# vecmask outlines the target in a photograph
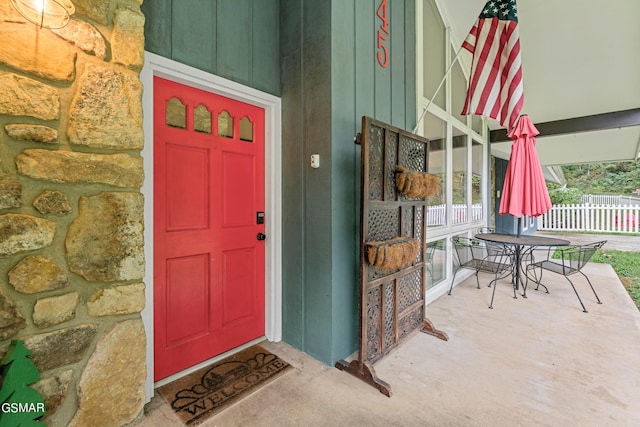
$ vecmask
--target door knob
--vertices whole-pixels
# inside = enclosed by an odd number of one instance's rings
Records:
[[[262,233],[258,233],[257,236],[257,240],[262,241],[260,240],[264,240],[266,239],[266,235]]]

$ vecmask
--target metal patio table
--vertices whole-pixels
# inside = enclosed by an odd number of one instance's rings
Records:
[[[563,239],[546,237],[533,235],[518,235],[495,233],[481,233],[473,236],[480,240],[501,244],[513,248],[513,252],[515,256],[514,267],[512,275],[513,279],[513,284],[516,290],[518,290],[522,281],[521,277],[522,273],[521,260],[525,257],[530,256],[537,247],[549,247],[566,246],[571,243],[567,240]],[[526,299],[526,288],[523,288],[523,295]]]

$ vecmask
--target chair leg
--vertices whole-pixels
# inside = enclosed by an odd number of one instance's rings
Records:
[[[538,285],[535,290],[538,290],[538,287],[541,286],[545,289],[545,293],[549,293],[548,289],[545,285],[540,282],[539,281]]]
[[[495,295],[495,291],[497,287],[497,281],[502,279],[508,277],[510,274],[508,269],[504,269],[502,273],[499,271],[496,272],[494,278],[488,285],[490,288],[493,284],[493,288],[491,302],[489,308],[492,309],[493,307],[493,303]],[[512,284],[514,294],[513,298],[517,300],[515,285]]]
[[[454,275],[452,279],[448,295],[451,295],[452,289],[455,282],[455,278],[457,273],[460,269],[457,269],[454,273]],[[478,271],[476,270],[475,276],[476,276],[477,285],[477,289],[480,289],[480,287],[478,275]]]
[[[548,289],[545,285],[541,283],[542,275],[542,269],[540,269],[540,276],[538,279],[538,275],[534,273],[535,278],[534,282],[535,281],[537,285],[535,289],[533,290],[537,291],[541,285],[545,290],[546,293],[549,293]]]
[[[537,274],[535,274],[535,266],[533,266],[528,265],[525,269],[525,275],[526,281],[525,279],[524,289],[526,293],[526,288],[528,287],[528,283],[530,279],[537,283]],[[534,269],[534,273],[532,273],[536,276],[533,278],[531,278],[529,271]]]
[[[450,288],[448,294],[449,295],[451,295],[451,293],[455,280],[455,279],[457,272],[460,269],[457,269],[454,273],[454,275],[451,282]]]
[[[493,303],[497,286],[497,281],[501,278],[498,273],[496,273],[495,277],[489,284],[489,288],[493,283],[493,287],[492,296],[489,308],[493,310]],[[514,286],[514,299],[517,299],[516,292]]]
[[[495,293],[496,287],[498,286],[493,286],[492,296],[489,308],[492,309],[493,309],[493,304]]]
[[[603,304],[602,303],[599,298],[588,277],[581,271],[579,272],[586,278],[588,283],[592,290],[597,300],[598,305],[599,304]]]
[[[491,286],[492,283],[493,285],[492,296],[489,308],[492,309],[493,309],[493,303],[497,286],[497,278],[490,282],[489,286]]]
[[[570,279],[566,276],[564,276],[569,282],[571,285],[583,309],[583,312],[588,313],[588,312],[585,307],[574,285]]]

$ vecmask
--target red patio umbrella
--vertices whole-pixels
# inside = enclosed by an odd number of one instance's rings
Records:
[[[548,211],[552,205],[549,197],[540,162],[537,154],[535,137],[539,132],[526,114],[518,118],[516,123],[508,135],[514,140],[505,178],[499,212],[501,215],[510,214],[518,218],[518,235],[520,235],[520,220],[523,215],[537,217]]]

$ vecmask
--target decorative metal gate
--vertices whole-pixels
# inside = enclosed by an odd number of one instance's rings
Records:
[[[383,394],[391,396],[391,386],[376,376],[373,364],[382,358],[419,330],[436,336],[444,340],[448,340],[446,333],[435,329],[432,323],[425,318],[425,287],[427,271],[425,267],[426,212],[427,206],[424,195],[415,198],[416,188],[426,188],[426,192],[431,191],[429,179],[436,180],[427,174],[428,162],[428,140],[411,133],[367,117],[362,118],[361,149],[361,192],[360,303],[360,334],[359,359],[349,362],[342,360],[336,363],[336,368],[349,372],[375,387]]]

